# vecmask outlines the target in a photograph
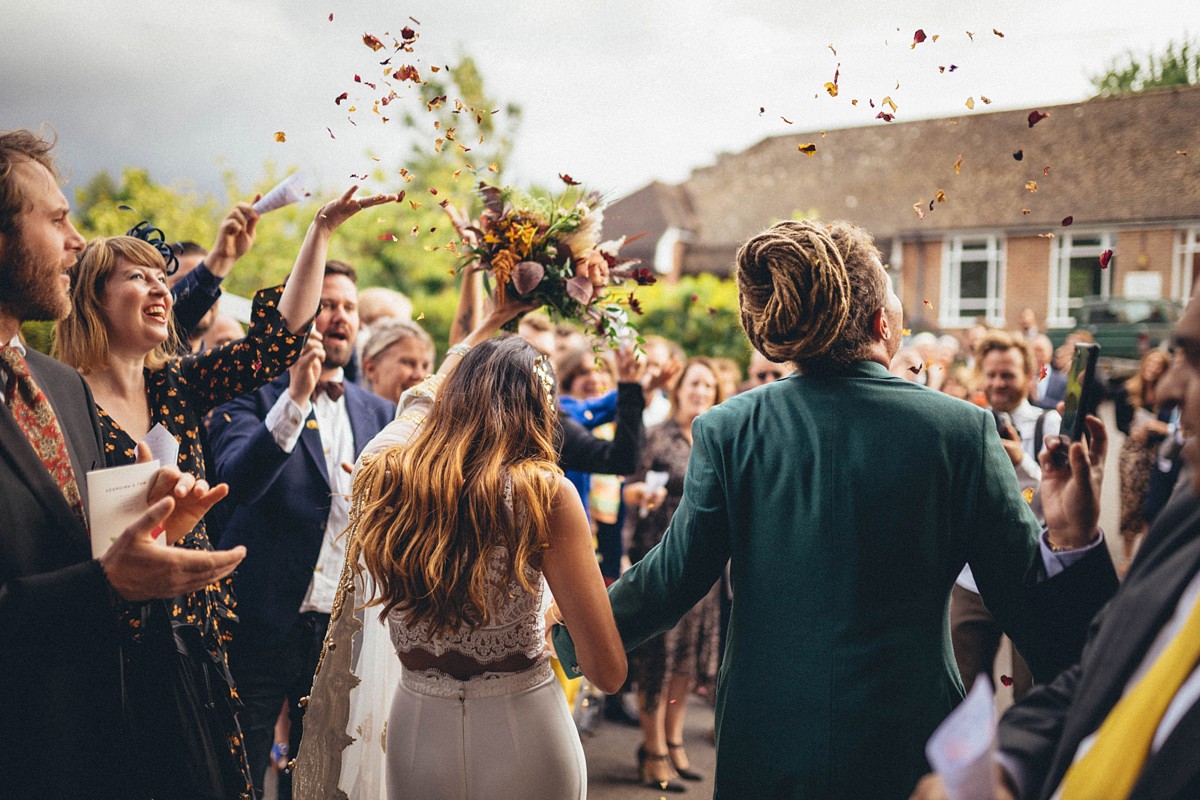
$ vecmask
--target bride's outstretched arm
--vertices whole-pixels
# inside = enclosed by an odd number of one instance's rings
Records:
[[[606,693],[616,693],[624,683],[627,672],[626,654],[615,623],[602,576],[595,556],[590,527],[577,492],[567,478],[561,478],[554,506],[550,516],[551,545],[543,556],[543,571],[555,600],[559,616],[553,621],[567,626],[571,631],[580,668],[592,683]]]

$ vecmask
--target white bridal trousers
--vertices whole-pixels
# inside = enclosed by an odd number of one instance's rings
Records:
[[[586,768],[582,747],[561,688],[546,659],[521,673],[489,674],[461,682],[440,674],[404,671],[393,702],[386,735],[388,798],[392,800],[581,800],[586,797]]]

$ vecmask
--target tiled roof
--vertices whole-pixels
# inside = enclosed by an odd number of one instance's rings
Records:
[[[652,230],[651,240],[666,228],[651,226],[659,221],[692,231],[689,250],[704,249],[702,261],[722,261],[742,241],[775,221],[816,211],[823,220],[846,219],[865,226],[877,239],[935,237],[948,230],[995,229],[1026,233],[1060,230],[1062,219],[1072,215],[1075,226],[1126,224],[1200,218],[1200,87],[1176,87],[1039,109],[1050,116],[1031,127],[1027,120],[1030,109],[909,122],[877,123],[862,127],[772,137],[695,172],[677,187],[654,183],[615,203],[606,214],[606,234]],[[816,153],[811,159],[798,151],[798,144],[816,143]],[[917,201],[923,201],[924,220],[912,210]],[[939,190],[945,193],[945,202],[929,204]],[[1030,180],[1038,183],[1036,194],[1025,187]],[[961,153],[961,172],[955,175],[954,164]],[[685,263],[685,272],[701,266]]]

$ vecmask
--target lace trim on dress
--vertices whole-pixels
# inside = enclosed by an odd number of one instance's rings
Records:
[[[526,579],[538,589],[535,593],[528,592],[515,580],[505,583],[502,576],[509,561],[507,548],[495,547],[489,558],[489,573],[494,583],[489,601],[492,615],[488,626],[474,629],[464,628],[453,634],[432,636],[426,623],[409,624],[405,610],[393,609],[389,614],[389,627],[393,643],[398,653],[418,648],[439,656],[449,652],[465,655],[482,664],[493,663],[518,654],[535,660],[542,653],[544,641],[542,607],[544,592],[543,574],[531,567],[526,567]]]
[[[466,699],[510,695],[533,688],[548,680],[554,674],[548,657],[542,657],[532,668],[518,672],[486,672],[463,681],[454,678],[436,669],[420,671],[404,669],[401,675],[402,684],[417,693],[433,697]]]

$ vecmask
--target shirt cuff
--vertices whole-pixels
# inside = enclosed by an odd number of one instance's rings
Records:
[[[205,263],[201,262],[195,269],[197,284],[201,289],[220,295],[219,289],[224,277],[216,275],[210,271]]]
[[[294,450],[303,429],[303,424],[311,407],[311,403],[307,403],[308,409],[301,409],[291,398],[285,390],[266,415],[265,423],[276,443],[284,453],[290,453]]]
[[[1079,561],[1095,548],[1104,544],[1104,536],[1102,530],[1097,527],[1097,537],[1093,542],[1081,547],[1063,551],[1052,551],[1048,539],[1048,529],[1043,528],[1039,541],[1043,564],[1048,578],[1056,576]]]

